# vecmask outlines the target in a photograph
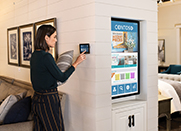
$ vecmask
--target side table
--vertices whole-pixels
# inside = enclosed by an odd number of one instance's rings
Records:
[[[158,68],[158,73],[160,73],[168,69],[169,66],[167,66],[159,65]]]
[[[162,113],[163,114],[166,116],[167,120],[167,131],[170,131],[171,129],[171,113],[170,115],[171,108],[170,110],[171,106],[171,102],[172,98],[163,96],[164,95],[158,95],[158,111],[159,115],[158,115],[159,117]]]

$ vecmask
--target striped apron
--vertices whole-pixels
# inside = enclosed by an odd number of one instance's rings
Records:
[[[33,131],[64,131],[63,119],[62,116],[60,100],[58,95],[57,88],[53,88],[55,89],[44,90],[44,91],[35,92],[34,95],[32,99],[32,111],[34,123],[33,124]]]

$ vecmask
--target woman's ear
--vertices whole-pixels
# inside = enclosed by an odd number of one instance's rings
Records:
[[[49,38],[46,34],[45,37],[46,42]]]

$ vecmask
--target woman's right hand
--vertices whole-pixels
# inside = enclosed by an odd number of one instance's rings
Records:
[[[75,69],[77,66],[78,65],[86,59],[86,55],[83,53],[87,52],[85,51],[83,52],[78,56],[76,60],[72,65],[72,67],[73,65]]]

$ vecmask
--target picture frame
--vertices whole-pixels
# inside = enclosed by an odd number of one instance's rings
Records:
[[[165,39],[158,39],[158,61],[161,62],[165,62]]]
[[[20,52],[19,50],[20,54],[20,66],[24,67],[28,67],[29,69],[30,65],[30,60],[34,47],[33,49],[34,45],[34,24],[27,24],[29,25],[24,25],[19,27],[19,48]]]
[[[18,30],[19,32],[18,27],[14,27],[12,28],[8,28],[7,31],[7,46],[8,52],[7,50],[8,54],[8,64],[12,65],[19,66],[19,38],[18,34],[19,36]]]
[[[36,38],[36,34],[38,29],[41,25],[51,25],[56,28],[56,18],[52,18],[50,19],[49,19],[41,21],[35,23],[34,30],[35,32],[34,33]],[[50,48],[49,53],[52,54],[53,57],[56,61],[57,57],[57,45],[56,43],[54,48]]]

